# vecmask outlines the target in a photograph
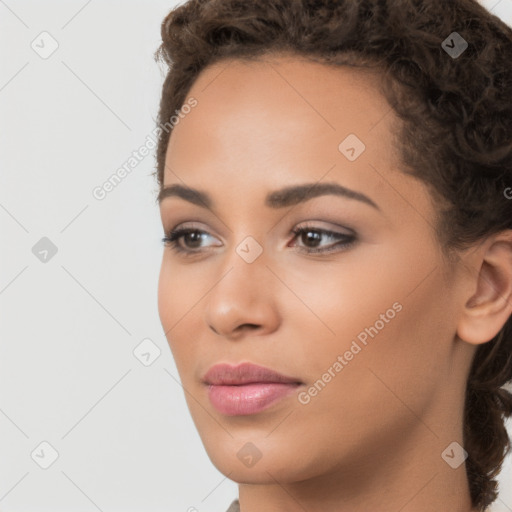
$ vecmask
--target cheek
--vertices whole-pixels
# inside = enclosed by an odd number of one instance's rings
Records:
[[[314,383],[329,371],[345,377],[331,380],[338,382],[328,387],[342,386],[351,389],[376,385],[383,387],[371,370],[392,386],[401,386],[407,395],[421,388],[429,371],[432,376],[439,372],[437,361],[447,356],[447,344],[443,338],[449,334],[448,304],[441,303],[443,283],[436,254],[426,246],[414,248],[407,244],[389,244],[389,246],[377,246],[349,255],[340,262],[316,267],[314,274],[301,272],[298,268],[287,273],[287,282],[294,282],[294,292],[307,303],[308,308],[294,300],[284,316],[293,319],[295,332],[299,333],[300,356],[297,368],[309,383]],[[344,359],[340,370],[338,355]]]
[[[439,277],[438,273],[412,293],[397,276],[386,276],[388,294],[370,288],[363,294],[348,293],[332,283],[323,289],[325,295],[318,293],[317,302],[319,315],[336,332],[333,336],[317,320],[317,334],[305,331],[306,320],[295,327],[304,343],[300,358],[306,382],[305,393],[297,403],[294,416],[297,427],[290,427],[289,435],[298,439],[301,432],[308,431],[308,438],[318,440],[313,451],[304,453],[304,457],[310,456],[313,460],[322,459],[322,463],[342,454],[349,460],[358,460],[364,453],[370,456],[412,429],[419,416],[424,416],[430,407],[444,370],[438,360],[449,357],[439,340],[448,332],[446,312],[440,324],[431,320],[433,316],[438,318],[443,306],[437,302]],[[337,298],[334,305],[324,298],[328,293]],[[391,282],[396,285],[391,291]]]
[[[299,301],[288,292],[287,299],[282,295],[279,303],[284,311],[283,318],[292,319],[295,331],[301,335],[297,342],[305,356],[303,369],[310,369],[309,375],[316,376],[325,366],[326,362],[349,350],[353,340],[359,340],[362,347],[366,341],[395,336],[391,326],[400,322],[401,304],[407,292],[408,287],[404,280],[403,266],[396,259],[396,255],[390,254],[385,257],[382,246],[376,246],[360,251],[355,251],[342,256],[338,261],[326,263],[321,262],[315,263],[309,262],[288,268],[283,280],[290,284]]]
[[[173,341],[175,333],[179,329],[182,324],[188,320],[187,315],[192,314],[191,309],[197,300],[197,295],[193,291],[193,280],[188,282],[192,285],[186,286],[187,282],[184,273],[179,272],[176,266],[170,263],[166,254],[164,253],[161,266],[158,284],[158,310],[161,323],[172,350],[175,347]]]
[[[203,314],[208,292],[215,281],[211,275],[200,274],[194,269],[194,265],[178,265],[172,262],[168,254],[164,254],[160,270],[158,285],[158,310],[161,324],[177,366],[180,371],[190,366],[190,362],[196,359],[194,353],[200,353],[200,340],[204,338],[204,332],[207,328]]]
[[[158,285],[158,310],[160,321],[165,332],[169,329],[172,324],[172,317],[174,309],[173,307],[174,295],[170,276],[169,267],[166,263],[165,250],[164,251],[160,271]]]
[[[165,251],[170,251],[170,249],[165,249],[161,265],[158,284],[158,307],[160,318],[165,329],[166,330],[177,323],[180,319],[189,320],[189,315],[194,305],[200,306],[199,300],[206,293],[207,289],[205,285],[200,285],[205,280],[193,270],[193,264],[188,266],[180,266],[173,262],[170,254]],[[194,309],[196,317],[198,309]]]

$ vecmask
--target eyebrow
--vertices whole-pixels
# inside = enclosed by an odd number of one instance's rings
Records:
[[[325,183],[307,183],[283,188],[272,192],[267,195],[265,199],[265,206],[276,209],[290,206],[298,204],[319,196],[330,195],[335,195],[365,203],[380,211],[379,207],[372,199],[360,192],[355,191],[333,182]],[[172,197],[178,197],[184,200],[199,206],[210,209],[214,204],[212,199],[206,192],[177,184],[174,184],[163,187],[160,191],[157,198],[159,205],[165,198]]]

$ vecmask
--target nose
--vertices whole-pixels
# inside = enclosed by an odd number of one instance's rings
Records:
[[[219,275],[210,291],[205,298],[205,308],[204,313],[206,323],[212,331],[218,335],[231,339],[238,339],[250,332],[262,335],[270,333],[277,329],[280,321],[275,290],[275,286],[280,284],[272,272],[267,267],[267,262],[263,252],[256,260],[250,263],[243,260],[234,249],[232,253],[224,261]]]

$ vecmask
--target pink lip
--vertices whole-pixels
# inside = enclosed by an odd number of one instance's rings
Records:
[[[254,384],[236,385],[209,385],[208,392],[209,398],[213,406],[221,413],[227,415],[248,415],[257,413],[264,410],[276,401],[282,398],[297,388],[301,384],[269,383],[252,383]]]
[[[268,368],[253,364],[253,363],[246,362],[234,366],[224,363],[212,366],[203,377],[203,382],[215,385],[239,385],[251,383],[271,382],[274,383],[300,383],[299,379],[280,374],[275,371]]]
[[[249,363],[243,363],[236,366],[221,364],[213,366],[204,376],[203,382],[208,385],[208,396],[213,406],[221,413],[227,415],[245,415],[254,414],[267,408],[273,403],[289,394],[302,384],[298,379],[285,376],[267,368]]]

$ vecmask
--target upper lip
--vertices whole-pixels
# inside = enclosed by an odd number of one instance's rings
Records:
[[[301,383],[298,379],[280,374],[273,370],[247,362],[234,366],[224,363],[215,365],[210,368],[203,377],[203,381],[208,384],[215,385],[239,385],[251,383],[267,382],[284,383]]]

